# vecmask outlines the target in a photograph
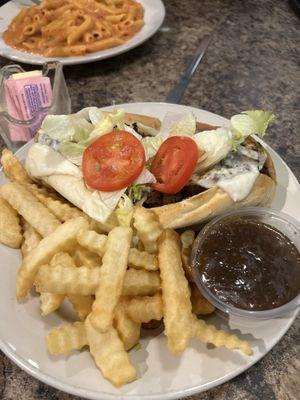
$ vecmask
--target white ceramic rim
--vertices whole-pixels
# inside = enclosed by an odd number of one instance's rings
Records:
[[[200,389],[198,385],[190,388],[171,392],[165,394],[143,395],[114,395],[103,392],[99,393],[91,390],[87,391],[57,380],[47,375],[37,371],[21,357],[17,358],[4,344],[0,338],[0,347],[4,354],[24,371],[36,379],[63,392],[82,397],[91,400],[100,400],[100,394],[101,396],[101,400],[130,399],[139,400],[137,399],[152,400],[175,400],[179,398],[183,398],[204,392],[228,381],[229,381],[247,370],[263,358],[271,349],[253,361],[243,369],[234,373],[230,373],[220,378],[203,385],[202,384]],[[296,318],[297,314],[296,312],[292,319],[286,327],[286,333]],[[283,338],[280,336],[274,344],[272,348]]]
[[[239,375],[255,364],[269,352],[281,339],[293,323],[298,314],[296,310],[291,316],[285,327],[283,333],[279,336],[268,350],[258,356],[246,365],[237,370],[204,384],[165,393],[160,393],[148,395],[125,394],[121,393],[115,395],[110,393],[84,389],[71,385],[47,375],[35,368],[22,357],[17,357],[10,347],[5,344],[0,337],[0,347],[4,354],[22,369],[30,375],[39,380],[59,390],[88,399],[99,400],[126,399],[131,399],[158,400],[162,399],[167,400],[182,398],[203,392],[226,382]],[[150,103],[143,102],[139,103],[131,103],[114,105],[114,107],[126,107],[126,105],[134,107],[138,110],[140,106],[152,107],[150,105],[161,106],[166,106],[170,108],[173,106],[180,108],[184,111],[188,109],[192,111],[193,107],[188,106],[176,105],[165,103]],[[204,110],[194,108],[194,110],[200,111],[223,120],[224,123],[229,122],[225,118]],[[288,169],[291,176],[298,184],[300,191],[300,186],[292,172],[284,161],[278,156],[283,164]],[[19,152],[26,147],[31,145],[30,141],[17,152]],[[113,108],[111,105],[102,109],[109,109]],[[270,146],[265,144],[266,148]],[[260,142],[264,143],[263,141],[259,140]]]
[[[162,25],[166,15],[165,7],[162,0],[150,0],[150,1],[156,7],[159,14],[159,18],[155,22],[145,37],[140,30],[134,37],[124,44],[122,45],[100,51],[77,57],[57,57],[49,58],[32,54],[32,59],[30,59],[30,53],[26,53],[7,46],[4,42],[2,38],[0,38],[0,42],[5,47],[0,47],[0,56],[11,60],[17,62],[34,65],[41,65],[48,61],[59,61],[64,65],[76,65],[94,62],[117,56],[137,47],[152,37]],[[147,13],[147,0],[138,0],[143,6]],[[4,7],[12,1],[10,1],[0,7],[0,11]],[[147,27],[147,23],[146,21],[145,27]]]

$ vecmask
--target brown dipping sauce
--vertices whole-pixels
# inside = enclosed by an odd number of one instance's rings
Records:
[[[198,249],[197,258],[201,279],[206,288],[221,301],[239,308],[250,311],[259,311],[272,309],[282,306],[297,296],[300,292],[300,253],[294,244],[283,234],[272,226],[259,221],[243,219],[239,217],[230,217],[220,225],[215,227],[204,240],[200,249]]]

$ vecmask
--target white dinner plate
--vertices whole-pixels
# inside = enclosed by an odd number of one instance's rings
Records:
[[[2,35],[7,28],[11,21],[18,13],[22,8],[35,5],[31,0],[11,0],[0,8],[0,55],[17,62],[39,65],[51,60],[56,60],[65,65],[71,65],[88,63],[112,57],[125,52],[141,44],[151,37],[159,28],[163,22],[165,15],[165,9],[161,0],[137,0],[144,6],[144,25],[140,31],[131,39],[127,42],[119,46],[104,50],[76,57],[58,57],[49,58],[32,54],[17,50],[7,45],[4,41]]]
[[[40,317],[38,297],[32,296],[22,303],[18,303],[15,298],[15,283],[16,273],[21,260],[20,252],[0,245],[1,267],[0,292],[0,345],[5,354],[24,370],[36,378],[58,389],[80,396],[92,399],[150,399],[154,400],[173,399],[190,395],[206,390],[229,380],[244,371],[259,360],[281,339],[296,317],[296,311],[282,318],[255,321],[236,317],[228,317],[218,312],[206,320],[218,327],[236,334],[241,338],[248,340],[254,351],[254,355],[250,357],[245,356],[239,352],[206,345],[195,340],[191,340],[190,345],[182,355],[176,357],[168,352],[166,338],[163,333],[157,332],[155,337],[144,336],[140,341],[141,347],[130,351],[130,356],[139,373],[139,379],[119,389],[114,387],[102,377],[88,351],[74,352],[69,357],[52,357],[48,355],[45,344],[45,335],[52,329],[62,324],[68,315],[65,308],[45,318]],[[289,168],[271,148],[265,145],[273,159],[276,169],[278,180],[276,193],[272,207],[283,211],[300,220],[300,187],[295,177]],[[180,112],[193,111],[198,120],[214,125],[227,124],[228,120],[206,111],[184,106],[161,103],[136,103],[121,105],[126,111],[154,116],[162,119],[167,111],[175,111]],[[29,143],[18,152],[19,158],[23,160],[31,144]],[[6,179],[1,172],[0,183],[4,183]]]

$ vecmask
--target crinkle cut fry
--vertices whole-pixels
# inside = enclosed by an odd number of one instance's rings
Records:
[[[125,296],[121,297],[121,303],[126,311],[127,314],[133,321],[141,323],[147,323],[153,320],[158,320],[162,319],[163,315],[163,308],[162,297],[160,293],[157,293],[153,296]]]
[[[61,327],[53,329],[46,337],[46,341],[48,350],[51,355],[69,354],[73,350],[79,350],[83,347],[88,344],[85,326],[83,322],[76,322],[72,324],[66,324]]]
[[[110,381],[113,384],[118,387],[130,382],[136,379],[137,373],[135,367],[131,364],[128,353],[125,350],[124,345],[113,326],[111,326],[104,334],[95,329],[92,324],[89,316],[85,321],[86,332],[91,354],[94,358],[96,365],[101,371],[104,377]]]
[[[75,248],[73,255],[73,258],[77,267],[86,266],[84,267],[93,268],[100,267],[102,264],[102,259],[96,254],[79,245]]]
[[[103,256],[105,252],[107,240],[107,235],[102,234],[98,234],[98,233],[92,230],[82,230],[78,232],[77,236],[77,240],[80,245],[88,250],[97,254],[98,256],[103,257]]]
[[[36,247],[25,257],[17,274],[17,298],[25,297],[32,286],[36,273],[41,265],[48,263],[55,254],[60,251],[72,251],[72,250],[76,244],[76,235],[79,229],[84,229],[88,227],[88,222],[84,218],[80,217],[75,219],[69,220],[62,224],[60,224],[58,228],[48,236],[42,239]]]
[[[29,191],[28,191],[24,185],[16,182],[11,182],[3,185],[0,190],[2,196],[25,220],[33,226],[33,227],[41,236],[46,237],[51,233],[61,224],[59,220]]]
[[[144,269],[138,270],[134,268],[130,268],[126,271],[125,275],[122,294],[130,296],[145,296],[152,295],[159,291],[161,286],[159,271],[148,271]]]
[[[40,306],[41,314],[42,316],[46,316],[55,311],[58,309],[64,300],[65,296],[64,294],[55,293],[47,292],[41,292],[40,295]],[[68,262],[68,257],[69,257],[68,253],[60,252],[54,255],[50,261],[49,265],[50,267],[54,266],[57,262]]]
[[[90,268],[82,266],[82,267],[73,268],[69,266],[58,264],[54,266],[50,267],[47,265],[42,265],[37,272],[34,283],[37,291],[41,292],[45,291],[52,292],[52,293],[90,295],[95,294],[99,281],[99,268]]]
[[[63,294],[49,293],[45,292],[40,294],[40,308],[42,316],[46,316],[58,309],[63,301],[65,296]],[[35,230],[28,222],[24,221],[23,226],[23,232],[24,240],[21,249],[24,258],[32,250],[37,246],[41,239],[41,235],[37,232]]]
[[[84,320],[91,311],[92,309],[92,305],[94,300],[94,296],[88,295],[82,295],[75,293],[77,294],[67,294],[67,298],[73,307],[78,316],[80,320]],[[50,263],[50,267],[54,269],[57,264],[61,264],[69,268],[76,269],[76,265],[74,259],[67,253],[62,252],[55,254]],[[54,293],[50,293],[54,296],[63,296],[65,295]]]
[[[183,351],[187,347],[190,336],[189,328],[192,316],[192,308],[190,298],[190,290],[182,267],[179,235],[171,229],[166,229],[159,240],[159,251],[158,256],[161,280],[165,331],[168,341],[169,350],[174,353],[178,353]]]
[[[149,252],[143,251],[139,251],[139,250],[135,248],[131,248],[129,251],[128,261],[128,265],[133,268],[140,269],[144,269],[150,271],[154,271],[158,270],[158,260],[156,255],[148,253]]]
[[[98,256],[103,257],[106,247],[107,240],[107,236],[103,234],[100,234],[92,230],[83,230],[78,232],[77,239],[79,244],[83,247],[92,252],[96,253]],[[154,271],[158,269],[158,265],[157,256],[144,251],[140,251],[134,248],[130,248],[128,258],[128,266],[138,269],[145,269],[150,271]]]
[[[0,197],[0,242],[10,247],[15,248],[20,248],[22,241],[23,237],[21,232],[21,228],[20,219],[17,213],[6,200]]]
[[[62,294],[52,293],[46,292],[42,292],[44,293],[40,293],[40,306],[41,314],[42,316],[46,316],[55,311],[59,308],[63,301],[66,295]]]
[[[181,245],[181,249],[182,265],[185,272],[187,278],[190,282],[194,282],[194,279],[192,271],[190,259],[191,255],[192,247],[194,240],[195,236],[195,232],[191,230],[187,230],[180,235]]]
[[[133,321],[128,315],[125,307],[121,300],[117,306],[115,310],[114,318],[114,322],[113,324],[118,333],[119,336],[123,343],[126,351],[130,349],[138,343],[140,337],[140,333],[141,323]]]
[[[57,192],[54,192],[45,187],[38,187],[36,183],[30,177],[20,161],[18,159],[9,149],[5,148],[2,152],[1,158],[1,162],[4,171],[8,178],[13,182],[17,182],[26,186],[28,190],[30,190],[33,194],[37,193],[46,197],[50,197],[54,200],[55,198],[57,201],[59,196]]]
[[[123,284],[127,266],[128,255],[132,236],[132,229],[125,227],[116,227],[108,235],[105,253],[102,260],[103,262],[99,274],[99,283],[95,294],[96,298],[93,304],[93,310],[90,317],[92,325],[101,332],[106,332],[112,324],[113,320],[114,312],[116,306],[122,293]]]
[[[67,297],[69,301],[72,305],[74,309],[77,314],[79,319],[83,321],[90,314],[92,310],[92,306],[94,301],[94,296],[90,295],[69,294]]]
[[[5,173],[11,181],[13,181],[21,183],[32,183],[32,181],[25,169],[17,158],[9,149],[5,148],[2,152],[1,159],[1,163],[3,167],[3,169]]]
[[[58,309],[64,300],[65,296],[64,294],[55,293],[47,292],[41,292],[40,295],[40,306],[41,314],[42,316],[46,316]],[[66,264],[69,260],[68,256],[69,257],[68,253],[60,252],[54,255],[50,261],[49,266],[52,267],[58,262],[66,262]]]
[[[217,346],[224,346],[228,348],[242,350],[246,355],[251,355],[252,351],[248,343],[239,339],[237,336],[229,334],[210,325],[206,325],[204,321],[198,320],[192,312],[192,308],[188,283],[181,265],[179,237],[175,231],[167,229],[160,239],[159,248],[159,265],[161,273],[163,306],[164,314],[165,332],[168,338],[168,344],[170,351],[176,353],[183,350],[187,345],[190,337],[195,337],[207,343],[211,343]],[[184,342],[181,338],[184,337]]]
[[[203,320],[199,320],[195,317],[193,317],[192,332],[191,336],[200,340],[205,343],[209,343],[213,344],[217,347],[223,346],[229,349],[236,349],[241,350],[244,354],[249,356],[253,354],[253,351],[247,341],[244,341],[238,338],[236,335],[230,334],[222,330],[218,330],[215,326],[206,324]]]
[[[163,229],[159,222],[158,218],[154,212],[146,209],[142,207],[136,207],[134,213],[134,222],[133,224],[137,232],[139,238],[143,244],[146,251],[150,253],[156,253],[158,248],[157,245],[157,241],[163,230]]]
[[[28,253],[29,253],[35,248],[36,248],[42,238],[40,234],[26,221],[24,221],[23,226],[23,242],[21,248],[22,253],[24,258]]]
[[[29,184],[25,186],[35,197],[53,213],[56,217],[58,219],[62,222],[64,222],[70,219],[82,216],[84,216],[83,212],[77,208],[57,198],[55,198],[50,194],[49,194],[44,190],[42,190],[33,184]]]
[[[89,268],[84,266],[75,268],[71,268],[68,266],[57,264],[54,266],[42,265],[39,269],[36,275],[34,284],[38,292],[48,292],[66,294],[90,295],[95,294],[99,283],[100,269],[98,268]],[[142,270],[128,269],[125,274],[122,292],[122,295],[135,296],[152,295],[160,290],[160,280],[159,273],[155,271],[153,272]]]
[[[208,301],[202,294],[194,283],[190,283],[191,292],[191,296],[192,310],[195,315],[207,315],[212,313],[215,311],[215,307],[211,304]]]
[[[122,296],[115,310],[114,325],[117,330],[120,337],[124,344],[126,350],[128,350],[139,342],[141,324],[146,323],[152,320],[160,320],[162,317],[162,301],[160,293],[153,296],[136,296],[134,297]]]

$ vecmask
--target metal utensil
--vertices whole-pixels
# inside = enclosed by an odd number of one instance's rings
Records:
[[[17,3],[22,6],[26,7],[30,7],[35,5],[39,5],[40,4],[42,0],[16,0],[13,2]],[[3,2],[5,3],[9,2],[7,1]]]
[[[211,40],[211,36],[206,35],[201,41],[196,51],[195,55],[188,66],[178,82],[170,91],[167,96],[165,101],[168,103],[172,103],[176,104],[180,103],[180,102],[185,90],[189,83],[194,73],[203,57],[208,46]]]
[[[16,0],[13,2],[17,3],[22,6],[26,7],[30,7],[35,5],[39,5],[40,4],[42,0]],[[7,0],[3,2],[3,5],[0,0],[0,4],[1,2],[0,6],[4,5],[4,4],[9,2],[9,0]]]

